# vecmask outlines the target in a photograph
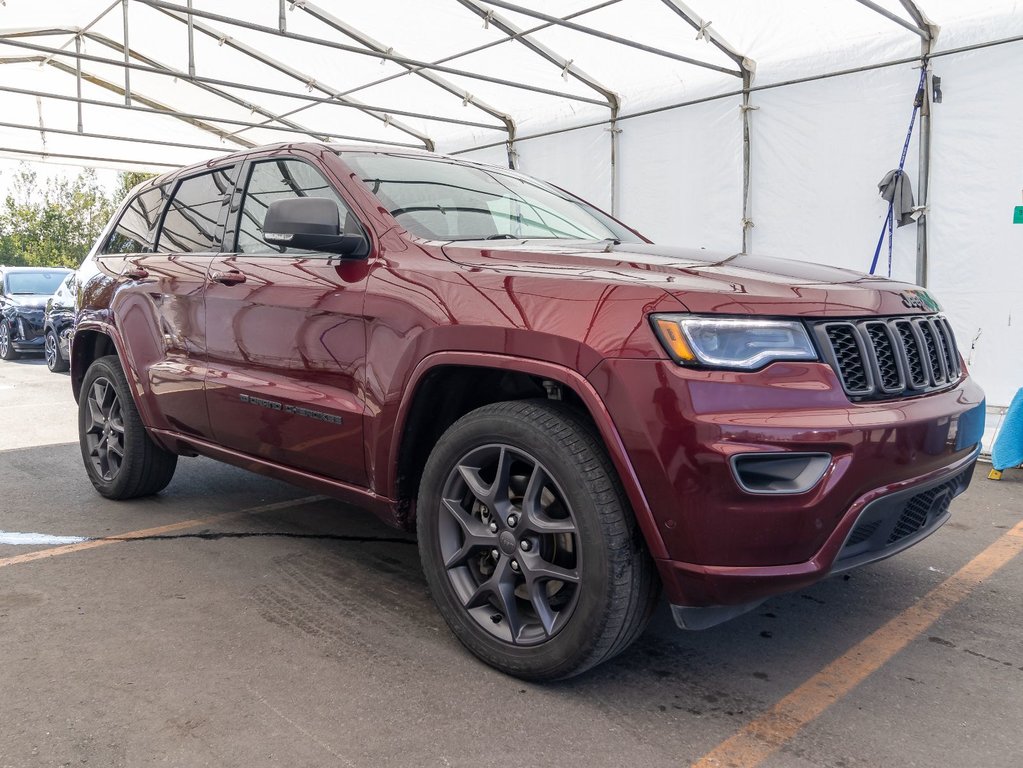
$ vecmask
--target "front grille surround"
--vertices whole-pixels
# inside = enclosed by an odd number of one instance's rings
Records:
[[[875,400],[914,396],[954,386],[963,376],[954,334],[946,318],[938,315],[823,321],[813,324],[814,333],[825,359],[836,372],[846,394],[852,400]]]

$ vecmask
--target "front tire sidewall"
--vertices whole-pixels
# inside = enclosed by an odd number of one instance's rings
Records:
[[[591,493],[584,483],[581,469],[551,437],[521,419],[505,414],[491,414],[484,420],[460,422],[445,434],[432,453],[425,469],[417,513],[421,557],[428,583],[442,613],[458,639],[472,651],[490,664],[508,673],[528,679],[558,679],[574,672],[581,659],[589,657],[606,621],[610,605],[608,547]],[[576,606],[566,625],[550,639],[538,645],[514,646],[486,633],[465,610],[449,581],[441,552],[438,531],[441,495],[445,480],[461,458],[474,449],[493,444],[507,445],[530,453],[551,472],[574,513],[577,543],[581,551],[580,592]]]
[[[0,359],[8,361],[17,359],[18,355],[14,348],[14,341],[9,321],[5,319],[0,322],[0,337],[6,340],[6,345],[0,343]]]
[[[51,329],[47,331],[45,338],[45,353],[47,366],[50,371],[56,373],[62,372],[68,369],[68,363],[61,353],[59,339],[54,331]],[[52,343],[52,357],[49,349]]]
[[[126,378],[117,358],[113,356],[97,359],[86,372],[79,399],[79,433],[81,454],[90,480],[98,492],[105,497],[118,500],[132,498],[146,493],[138,493],[139,477],[146,474],[146,443],[150,440],[141,421]],[[92,463],[86,438],[89,419],[88,409],[89,395],[93,384],[100,378],[106,379],[113,387],[119,400],[124,431],[124,455],[118,471],[110,481],[103,478]],[[159,487],[166,486],[164,481]]]

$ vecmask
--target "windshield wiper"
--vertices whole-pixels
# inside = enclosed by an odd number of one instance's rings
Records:
[[[510,234],[504,233],[500,233],[487,236],[481,239],[487,240],[510,239],[522,239]]]

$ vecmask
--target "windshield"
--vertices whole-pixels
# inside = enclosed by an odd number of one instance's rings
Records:
[[[494,167],[465,164],[449,158],[352,152],[343,152],[342,157],[400,224],[416,236],[437,240],[532,239],[614,240],[628,242],[642,242],[633,233],[586,203],[539,181]]]
[[[9,272],[6,277],[7,293],[14,295],[20,294],[29,295],[49,295],[54,293],[68,274],[67,270],[54,270],[50,271],[30,272]]]

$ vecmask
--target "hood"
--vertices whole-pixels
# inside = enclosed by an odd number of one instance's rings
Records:
[[[679,301],[686,310],[699,313],[826,317],[925,313],[941,309],[927,293],[911,285],[831,266],[770,257],[720,253],[651,244],[602,244],[591,241],[525,240],[444,244],[442,249],[448,258],[458,264],[510,274],[560,276],[622,284],[642,284],[659,287]]]
[[[15,294],[8,296],[8,300],[11,305],[28,309],[35,308],[44,308],[51,294]]]

